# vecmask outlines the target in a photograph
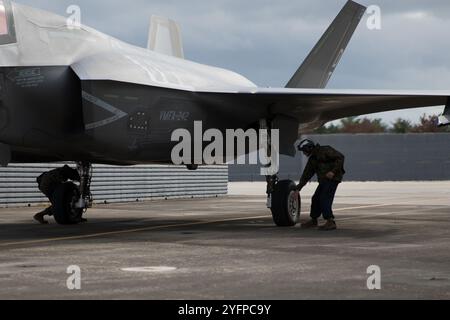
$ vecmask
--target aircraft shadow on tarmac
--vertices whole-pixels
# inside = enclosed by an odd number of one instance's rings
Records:
[[[312,239],[336,238],[357,239],[379,239],[395,233],[397,229],[391,228],[377,228],[371,229],[367,226],[363,227],[354,222],[341,224],[340,229],[332,232],[323,232],[316,230],[308,230],[302,229],[298,226],[294,228],[279,228],[274,226],[271,217],[261,219],[224,221],[204,220],[194,218],[177,220],[171,219],[147,218],[149,219],[91,218],[88,223],[69,226],[58,226],[51,219],[49,225],[39,225],[34,223],[20,222],[0,224],[0,248],[9,244],[17,244],[36,241],[55,242],[74,241],[79,240],[98,243],[107,242],[137,242],[141,241],[162,242],[181,242],[193,240],[224,239],[235,240],[248,240],[270,242],[271,239],[300,241],[305,238]]]

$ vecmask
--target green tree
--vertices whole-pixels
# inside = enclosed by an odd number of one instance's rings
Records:
[[[350,117],[345,119],[341,120],[341,132],[344,133],[356,134],[357,133],[383,133],[387,131],[387,127],[382,121],[382,119],[369,119],[367,118],[359,119],[356,117]]]
[[[387,132],[401,134],[409,133],[450,132],[450,126],[438,128],[438,116],[427,116],[424,114],[420,119],[420,123],[414,126],[411,121],[399,118],[388,127],[387,125],[383,123],[381,119],[373,119],[353,117],[342,119],[338,125],[331,123],[315,130],[313,133],[318,134],[330,134],[345,133],[349,134],[366,133],[368,134],[373,133],[383,133]]]
[[[340,127],[336,125],[331,123],[332,124],[325,125],[319,128],[314,131],[315,134],[335,134],[340,133]]]
[[[421,117],[420,122],[421,123],[413,127],[411,131],[415,133],[425,133],[444,132],[450,132],[450,128],[448,126],[444,127],[438,127],[438,116],[434,115],[430,116],[426,116],[425,114]]]
[[[393,123],[392,122],[392,127],[390,128],[390,132],[400,134],[410,133],[413,128],[413,126],[411,122],[407,120],[399,118]]]

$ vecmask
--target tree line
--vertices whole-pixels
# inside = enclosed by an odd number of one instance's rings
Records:
[[[374,119],[351,117],[340,120],[340,124],[327,124],[320,128],[316,129],[313,133],[318,134],[334,134],[345,133],[349,134],[364,133],[392,133],[396,134],[417,133],[437,133],[450,132],[450,126],[442,127],[438,127],[438,116],[427,116],[424,114],[420,119],[419,124],[413,124],[411,121],[399,118],[394,122],[389,125],[383,122],[382,119]]]

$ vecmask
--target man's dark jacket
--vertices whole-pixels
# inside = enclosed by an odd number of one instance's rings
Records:
[[[344,174],[345,174],[344,165],[345,158],[343,154],[333,148],[329,146],[323,146],[317,145],[313,150],[300,180],[300,186],[302,187],[306,185],[312,178],[316,173],[318,178],[319,183],[329,179],[326,177],[327,173],[332,172],[335,174],[333,181],[342,182]]]

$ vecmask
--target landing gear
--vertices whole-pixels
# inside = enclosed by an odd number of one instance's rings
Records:
[[[280,181],[277,175],[268,170],[266,178],[267,184],[267,207],[271,209],[273,220],[278,227],[291,227],[300,222],[301,200],[299,192],[296,190],[297,186],[292,180],[286,180]],[[274,147],[271,140],[271,135],[267,135],[267,141],[263,141],[263,145],[266,145],[267,150],[266,154],[271,156],[271,160],[274,160],[278,161],[278,157],[272,157],[272,154],[278,152],[278,150],[273,148]],[[260,128],[270,131],[272,124],[265,119],[260,121]]]
[[[296,189],[296,184],[290,180],[279,181],[278,176],[267,176],[267,188],[268,202],[267,206],[271,209],[273,219],[276,225],[280,227],[292,227],[299,223],[301,208],[301,200],[299,192]]]
[[[68,183],[61,184],[55,191],[53,195],[53,207],[52,209],[54,218],[57,223],[61,225],[69,225],[76,224],[82,221],[82,216],[85,210],[76,206],[76,205],[80,198],[80,193],[78,188],[75,184],[71,182],[66,182]]]
[[[90,163],[82,162],[77,162],[77,169],[81,178],[79,186],[78,186],[72,182],[68,182],[60,185],[54,193],[53,200],[53,214],[55,219],[58,224],[67,225],[76,224],[85,221],[82,217],[88,208],[92,206],[92,195],[90,189],[92,174],[92,166]]]
[[[77,204],[77,208],[82,208],[86,210],[92,206],[93,199],[90,188],[91,184],[93,171],[92,164],[87,162],[77,162],[77,169],[81,178],[80,183],[80,198]]]

